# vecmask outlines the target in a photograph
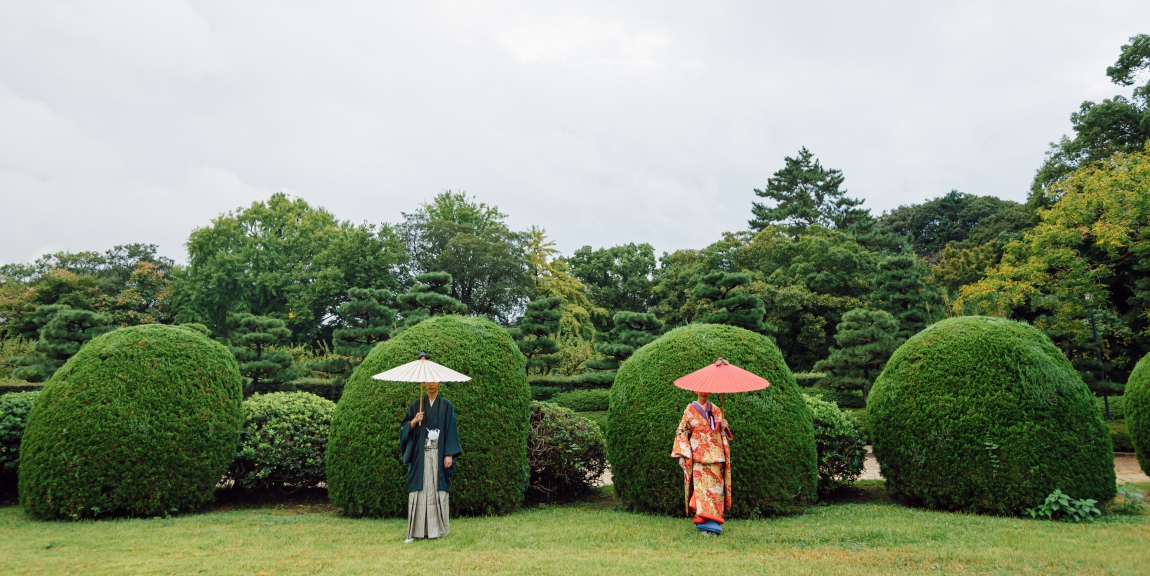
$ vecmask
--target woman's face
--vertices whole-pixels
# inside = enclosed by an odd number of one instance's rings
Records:
[[[436,395],[438,392],[440,386],[440,382],[432,382],[430,383],[424,383],[425,388],[426,387],[428,395]]]

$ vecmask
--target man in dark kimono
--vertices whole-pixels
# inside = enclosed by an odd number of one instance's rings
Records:
[[[407,481],[409,493],[408,511],[409,521],[406,543],[410,543],[416,538],[436,538],[449,533],[449,501],[448,494],[451,478],[454,472],[454,460],[461,452],[454,410],[450,401],[438,397],[439,383],[425,383],[427,395],[410,406],[405,416],[400,433],[400,446],[403,462],[408,465]],[[424,411],[419,410],[422,402]]]

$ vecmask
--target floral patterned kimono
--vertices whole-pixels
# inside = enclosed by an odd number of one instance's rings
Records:
[[[705,407],[693,401],[685,410],[681,421],[676,431],[671,458],[685,458],[687,466],[684,472],[685,502],[686,512],[701,529],[721,533],[724,512],[730,510],[731,505],[730,440],[732,435],[720,409],[709,402]]]

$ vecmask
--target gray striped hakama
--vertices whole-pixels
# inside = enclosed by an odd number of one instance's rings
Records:
[[[437,491],[439,466],[438,459],[438,440],[433,440],[424,448],[423,479],[422,491],[409,492],[408,511],[409,520],[407,538],[435,538],[449,534],[449,492]]]

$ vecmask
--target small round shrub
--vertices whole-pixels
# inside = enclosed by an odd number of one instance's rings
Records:
[[[543,402],[531,402],[530,433],[528,439],[528,455],[531,474],[527,495],[530,500],[548,502],[573,499],[589,493],[594,483],[605,472],[607,464],[605,439],[598,426],[569,409]]]
[[[267,394],[256,394],[243,401],[245,422],[237,455],[229,473],[230,478],[239,486],[247,490],[274,488],[286,491],[315,487],[326,479],[325,458],[327,440],[335,403],[308,392],[276,392]]]
[[[962,317],[941,321],[912,337],[896,351],[877,380],[867,400],[871,442],[889,490],[908,503],[941,509],[1015,515],[1041,503],[1055,488],[1076,498],[1105,502],[1115,495],[1115,475],[1110,435],[1088,388],[1063,354],[1038,329],[1022,323],[987,317]]]
[[[470,382],[444,383],[439,393],[454,404],[462,451],[451,485],[451,514],[470,515],[501,514],[513,511],[522,501],[528,478],[527,441],[531,399],[525,368],[526,360],[509,334],[499,326],[483,318],[445,315],[422,321],[393,338],[376,346],[349,378],[333,417],[327,456],[328,490],[332,502],[350,516],[402,516],[407,502],[406,465],[401,462],[399,447],[400,424],[409,405],[418,398],[419,385],[374,381],[371,376],[414,360],[422,350],[428,352],[431,360],[471,377]]]
[[[1128,379],[1123,397],[1127,428],[1132,442],[1137,459],[1143,471],[1150,474],[1150,355],[1146,355],[1138,362]]]
[[[1114,420],[1107,423],[1110,431],[1113,447],[1115,452],[1134,452],[1134,445],[1128,430],[1128,426],[1124,420]]]
[[[31,408],[35,399],[39,395],[39,391],[7,393],[0,395],[0,492],[7,492],[13,490],[16,486],[20,444]]]
[[[804,394],[804,399],[813,414],[815,440],[818,458],[818,491],[820,495],[825,495],[858,479],[863,470],[866,452],[865,443],[854,420],[832,403]]]
[[[120,329],[93,339],[55,373],[36,400],[22,440],[18,498],[27,513],[36,518],[77,518],[116,514],[152,516],[193,509],[211,500],[217,484],[235,457],[242,422],[241,381],[237,363],[226,348],[192,329],[152,324]]]
[[[694,324],[672,330],[657,340],[640,348],[621,366],[612,389],[607,435],[609,456],[615,491],[628,507],[662,514],[683,515],[683,475],[676,461],[670,457],[674,433],[686,406],[696,397],[694,393],[674,387],[673,380],[713,363],[719,357],[765,378],[772,384],[766,389],[748,393],[726,394],[724,410],[734,436],[731,445],[733,499],[730,517],[741,518],[788,512],[817,498],[817,459],[811,410],[807,406],[777,346],[765,336],[730,325]],[[720,395],[713,395],[712,402],[724,403]]]
[[[610,389],[583,389],[554,394],[550,400],[553,404],[579,412],[607,411],[609,407]]]

